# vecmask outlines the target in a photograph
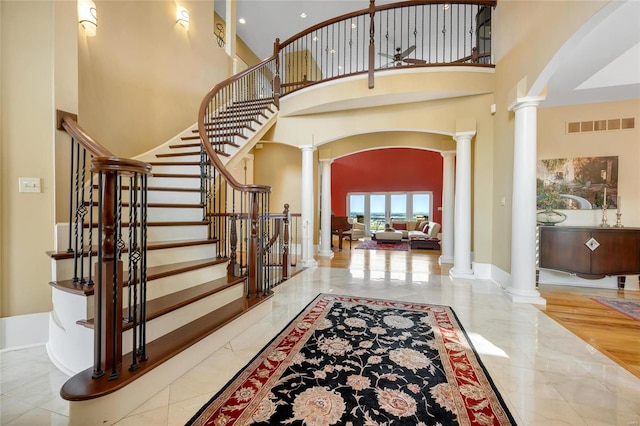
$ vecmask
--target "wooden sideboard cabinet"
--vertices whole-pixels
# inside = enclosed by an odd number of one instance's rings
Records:
[[[640,228],[548,226],[539,226],[539,267],[572,273],[582,278],[593,279],[602,278],[606,276],[618,276],[618,288],[624,288],[626,275],[640,275]]]

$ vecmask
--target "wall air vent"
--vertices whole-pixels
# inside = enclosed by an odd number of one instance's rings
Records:
[[[589,132],[594,132],[618,130],[635,129],[635,118],[630,118],[605,119],[591,121],[569,122],[566,123],[566,133],[571,134]]]

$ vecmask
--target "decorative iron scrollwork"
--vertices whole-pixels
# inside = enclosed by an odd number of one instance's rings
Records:
[[[216,23],[216,28],[215,35],[217,42],[220,47],[224,47],[226,43],[224,39],[225,34],[225,30],[223,24],[219,23]]]

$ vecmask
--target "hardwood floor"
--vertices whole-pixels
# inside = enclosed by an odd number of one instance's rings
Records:
[[[636,300],[640,300],[640,292],[631,290],[597,289],[580,287],[564,286],[541,285],[538,289],[547,302],[546,307],[539,306],[541,310],[585,341],[636,376],[640,378],[640,321],[631,318],[590,298],[595,297],[620,298]]]
[[[618,312],[591,299],[593,297],[622,298],[640,300],[640,291],[630,290],[601,289],[569,286],[540,285],[539,290],[547,302],[547,306],[537,306],[540,310],[636,376],[640,378],[640,322]],[[430,250],[388,251],[354,249],[359,242],[353,241],[353,249],[349,250],[347,243],[341,253],[335,246],[333,259],[317,257],[318,266],[360,269],[376,271],[424,273],[434,275],[448,275],[450,265],[441,265],[437,262],[441,251]],[[334,238],[334,247],[337,242]]]

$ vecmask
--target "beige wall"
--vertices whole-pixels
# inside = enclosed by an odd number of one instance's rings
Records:
[[[312,114],[297,116],[292,106],[285,104],[290,101],[285,97],[282,106],[291,116],[280,117],[275,127],[263,139],[299,146],[311,143],[318,147],[319,159],[335,158],[365,149],[383,146],[423,147],[439,151],[455,150],[456,145],[453,136],[462,122],[478,130],[472,141],[472,153],[474,162],[472,166],[472,247],[477,262],[492,263],[492,218],[495,207],[493,189],[493,142],[494,138],[493,123],[490,107],[494,100],[493,94],[474,95],[420,102],[346,110],[330,113]],[[486,78],[491,74],[470,72],[466,74],[465,86],[475,92],[492,85]],[[453,86],[452,81],[460,81],[460,72],[449,72],[443,71],[437,74],[430,73],[421,77],[433,77],[445,87]],[[392,86],[405,86],[404,76],[396,75],[371,91],[374,98]],[[301,94],[293,101],[306,109],[313,100],[308,100]],[[323,92],[309,91],[307,96],[317,100],[327,97]],[[344,84],[338,81],[329,90],[335,92]],[[417,81],[415,73],[410,80]],[[478,79],[476,83],[471,81],[474,77]],[[273,172],[278,174],[278,169],[274,168]]]
[[[230,76],[232,63],[223,48],[219,47],[213,34],[213,1],[183,1],[179,3],[190,11],[190,27],[188,32],[176,22],[176,3],[172,1],[97,1],[98,28],[97,37],[85,37],[81,30],[79,40],[79,122],[94,138],[117,156],[133,157],[163,143],[197,121],[199,105],[207,91],[220,81]]]
[[[492,218],[493,230],[490,238],[493,242],[492,264],[510,273],[511,251],[511,210],[513,162],[514,114],[506,109],[517,97],[534,96],[540,93],[529,93],[538,76],[557,51],[580,26],[609,1],[538,1],[502,0],[495,9],[492,30],[492,35],[496,41],[493,48],[496,62],[496,81],[495,102],[497,111],[494,120],[495,136],[493,150],[493,181],[489,184],[494,188],[492,204],[497,207],[501,197],[505,197],[505,207],[495,208]],[[516,87],[520,81],[522,90],[518,92]],[[538,130],[543,125],[539,121]],[[540,82],[535,86],[540,87]]]
[[[301,213],[301,188],[302,154],[301,150],[295,147],[274,143],[263,143],[261,149],[254,148],[252,152],[254,156],[254,180],[256,184],[270,185],[272,189],[271,200],[271,211],[275,213],[283,211],[285,202],[289,204],[291,213]]]
[[[54,1],[1,1],[1,33],[1,103],[2,107],[1,138],[2,153],[0,170],[2,186],[0,245],[2,253],[0,291],[0,308],[2,317],[49,311],[51,307],[51,293],[48,283],[51,277],[50,264],[45,252],[53,248],[54,164],[54,42],[55,12]],[[18,193],[18,177],[37,177],[41,179],[42,193]]]
[[[625,226],[640,227],[640,168],[637,164],[640,160],[640,100],[603,103],[574,106],[540,109],[538,115],[539,122],[538,131],[538,159],[568,158],[600,156],[618,156],[618,194],[623,197],[622,219]],[[566,134],[566,122],[587,121],[635,117],[635,129],[589,132]],[[597,226],[602,216],[600,211],[594,212],[576,211],[563,211],[569,216],[567,221],[592,221],[584,224]],[[615,224],[615,216],[608,221]]]
[[[66,220],[66,182],[68,178],[68,136],[55,130],[55,108],[79,113],[79,121],[94,137],[117,155],[134,156],[162,143],[196,121],[199,104],[206,92],[216,83],[230,75],[231,61],[213,38],[213,1],[187,1],[182,3],[191,11],[191,27],[188,33],[175,24],[175,1],[96,1],[99,19],[98,35],[88,39],[77,23],[76,3],[72,1],[21,1],[1,0],[0,5],[1,77],[0,94],[2,102],[0,164],[0,316],[5,317],[51,311],[51,265],[45,252],[54,249],[54,223]],[[42,194],[18,193],[18,177],[41,177]],[[54,213],[56,203],[61,207]]]

